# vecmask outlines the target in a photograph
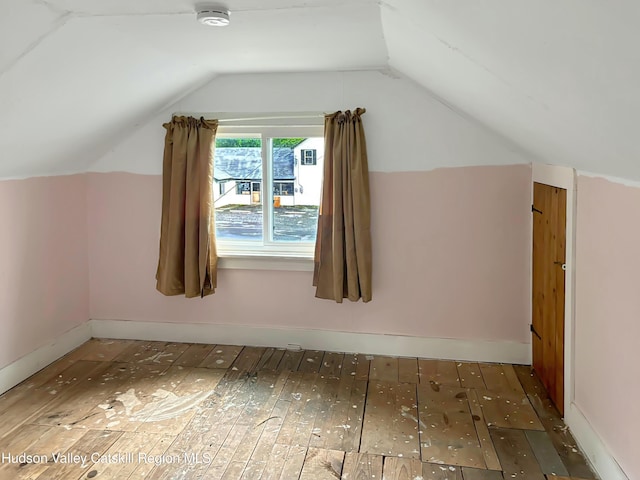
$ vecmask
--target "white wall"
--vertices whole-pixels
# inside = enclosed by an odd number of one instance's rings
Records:
[[[88,170],[94,172],[125,172],[145,174],[161,174],[164,131],[161,124],[168,121],[174,112],[190,112],[197,114],[228,112],[284,112],[333,111],[364,107],[368,110],[363,117],[366,128],[370,170],[381,172],[422,171],[445,167],[530,163],[531,159],[515,146],[471,120],[450,109],[421,87],[406,79],[375,71],[363,72],[304,73],[296,74],[255,74],[222,76],[174,105],[148,122],[94,163]]]

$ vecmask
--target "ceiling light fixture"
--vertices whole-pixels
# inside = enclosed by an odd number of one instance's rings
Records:
[[[228,9],[217,5],[202,5],[197,7],[197,18],[200,23],[209,26],[215,26],[220,27],[229,25],[230,21],[230,13]]]

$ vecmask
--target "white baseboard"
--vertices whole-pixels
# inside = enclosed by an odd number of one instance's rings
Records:
[[[113,320],[91,320],[65,333],[52,342],[0,369],[0,395],[92,338],[106,338],[242,345],[308,349],[396,356],[412,356],[454,360],[527,364],[531,363],[530,345],[513,342],[496,342],[447,339],[302,329],[289,329],[234,325],[184,324]]]
[[[412,356],[442,359],[523,364],[531,364],[531,345],[514,342],[498,342],[432,338],[376,334],[342,332],[305,329],[291,329],[237,325],[164,323],[97,319],[90,321],[92,335],[97,338],[107,338],[242,345],[290,348],[294,345],[304,349],[397,356]]]
[[[593,469],[601,479],[608,480],[629,480],[629,479],[587,419],[575,403],[571,403],[569,411],[565,415],[564,421],[570,429],[578,445],[589,461]]]
[[[92,337],[89,323],[86,322],[81,325],[63,334],[50,343],[26,355],[12,363],[0,369],[0,394],[6,392],[43,368],[49,365],[87,341]]]

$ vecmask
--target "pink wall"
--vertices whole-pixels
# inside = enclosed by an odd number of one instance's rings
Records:
[[[371,173],[374,256],[374,300],[368,304],[346,302],[340,305],[315,299],[310,272],[227,270],[220,271],[217,294],[202,300],[186,300],[180,297],[165,297],[155,291],[155,273],[157,258],[161,196],[161,176],[120,173],[88,174],[89,246],[91,292],[90,309],[91,318],[175,322],[259,325],[448,338],[502,340],[528,343],[530,231],[529,219],[531,170],[527,165],[440,169],[431,172]]]
[[[86,321],[89,315],[88,300],[89,296],[87,246],[86,179],[84,175],[44,177],[21,180],[0,181],[0,368],[35,350],[76,326]]]
[[[638,434],[640,423],[640,409],[637,402],[640,397],[639,373],[640,351],[638,346],[640,331],[640,189],[613,183],[603,179],[579,176],[578,183],[576,266],[575,389],[575,402],[585,415],[630,479],[640,478],[640,440]]]

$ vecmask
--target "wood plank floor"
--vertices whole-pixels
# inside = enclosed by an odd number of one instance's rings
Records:
[[[296,352],[270,348],[93,339],[0,397],[0,479],[119,479],[263,479],[490,480],[518,478],[528,480],[595,478],[567,428],[529,367],[409,358],[397,358],[315,351]]]

